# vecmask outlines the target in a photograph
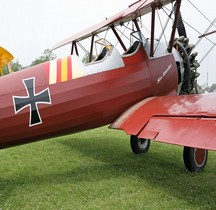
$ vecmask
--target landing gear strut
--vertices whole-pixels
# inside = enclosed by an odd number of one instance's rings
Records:
[[[195,148],[187,147],[185,145],[183,152],[183,157],[185,166],[188,171],[195,172],[199,172],[203,171],[207,162],[208,156],[208,150]]]

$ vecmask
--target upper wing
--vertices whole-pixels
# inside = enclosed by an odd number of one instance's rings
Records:
[[[174,144],[211,150],[216,150],[216,94],[210,94],[204,95],[192,95],[170,96],[165,96],[149,98],[142,101],[132,107],[120,116],[110,127],[112,128],[124,130],[127,134],[136,135],[141,138],[153,139],[157,141]]]
[[[91,35],[96,34],[105,31],[111,25],[112,25],[116,26],[124,23],[137,18],[138,17],[148,13],[151,12],[151,5],[156,3],[155,7],[159,7],[161,4],[165,5],[173,1],[171,0],[159,0],[161,1],[155,0],[138,0],[138,1],[131,5],[126,9],[110,18],[106,19],[106,20],[87,29],[75,35],[68,38],[57,44],[50,49],[51,51],[65,45],[73,42],[74,41],[80,41],[87,38],[93,36]]]

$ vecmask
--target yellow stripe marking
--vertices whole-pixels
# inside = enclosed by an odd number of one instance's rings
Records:
[[[61,82],[69,80],[68,79],[68,68],[67,57],[63,58],[61,60]]]

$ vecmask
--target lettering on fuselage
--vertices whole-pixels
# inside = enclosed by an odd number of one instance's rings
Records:
[[[171,69],[172,65],[170,64],[163,72],[161,76],[159,78],[158,76],[157,83],[158,85],[161,81],[166,75],[169,71]]]
[[[35,91],[35,78],[33,77],[34,78],[30,78],[22,80],[23,83],[25,87],[27,94],[27,96],[13,96],[13,100],[15,113],[16,114],[22,110],[28,107],[29,107],[30,112],[29,127],[37,125],[42,123],[42,121],[38,107],[38,104],[51,104],[51,98],[49,90],[49,88],[47,88],[40,92],[36,94]]]

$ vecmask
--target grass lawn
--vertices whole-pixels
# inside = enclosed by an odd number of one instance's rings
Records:
[[[44,210],[53,209],[123,209],[150,209],[155,210],[160,209],[216,209],[216,152],[209,152],[209,158],[208,163],[204,172],[199,174],[189,173],[184,169],[182,154],[182,148],[176,146],[152,142],[149,154],[142,156],[132,154],[129,144],[129,137],[122,132],[108,129],[104,127],[91,131],[75,134],[3,150],[0,150],[0,209],[4,210],[7,209],[40,209]]]

